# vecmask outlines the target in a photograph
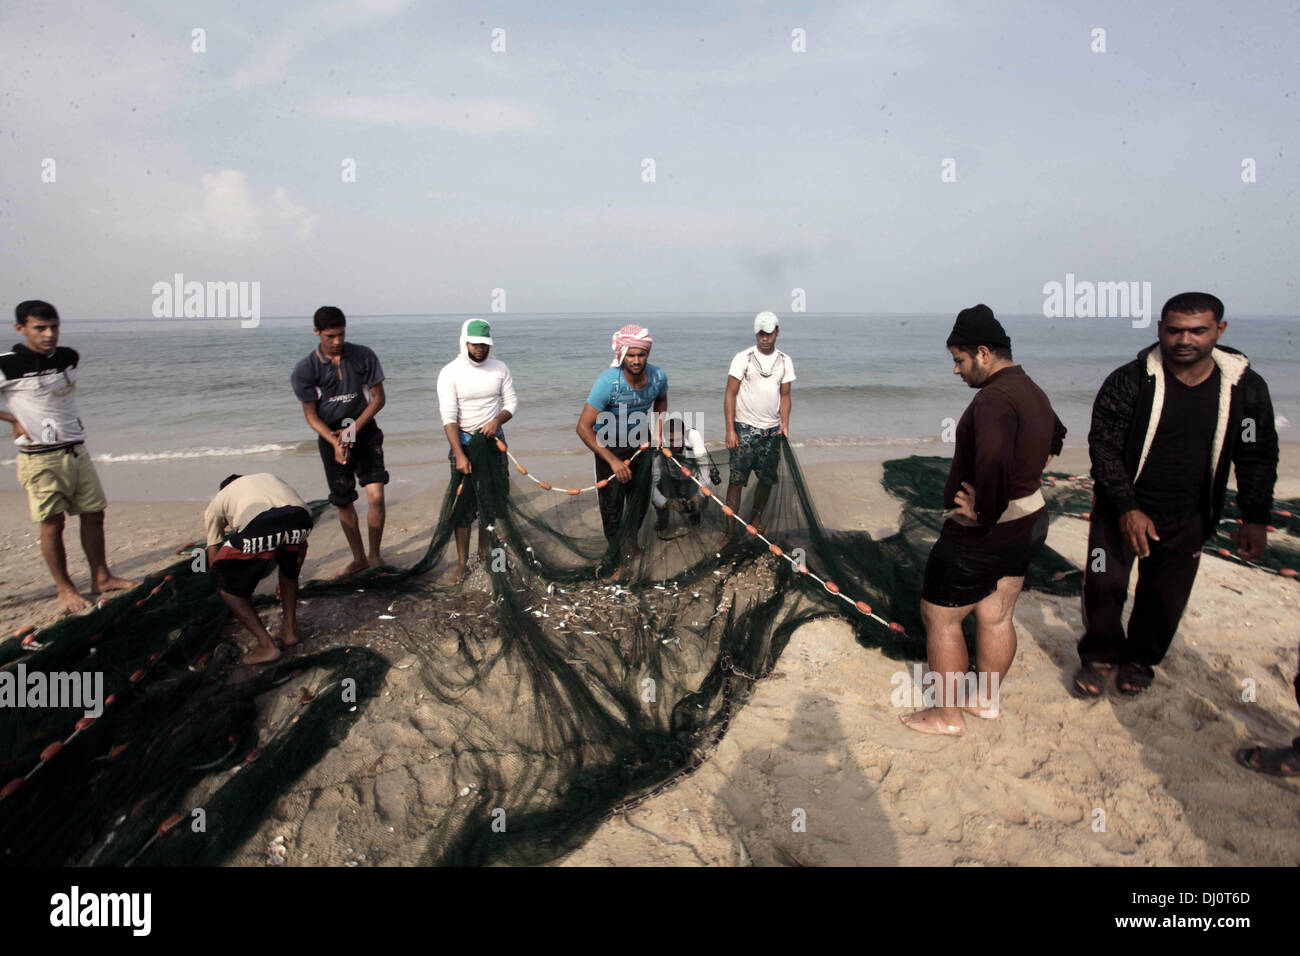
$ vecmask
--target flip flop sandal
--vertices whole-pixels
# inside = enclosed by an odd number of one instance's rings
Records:
[[[1238,749],[1234,755],[1237,762],[1245,768],[1254,772],[1280,777],[1291,777],[1300,776],[1300,751],[1294,744],[1290,747],[1266,748],[1258,746]],[[1258,763],[1251,763],[1253,758]]]
[[[1142,670],[1132,667],[1120,666],[1116,686],[1119,693],[1127,697],[1136,697],[1151,686],[1154,678],[1147,676]]]
[[[1097,699],[1104,695],[1113,666],[1106,664],[1083,664],[1076,673],[1073,679],[1073,689],[1075,696],[1081,699]],[[1085,683],[1097,688],[1095,692],[1084,686]]]

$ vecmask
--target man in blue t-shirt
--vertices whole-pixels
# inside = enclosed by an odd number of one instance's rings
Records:
[[[662,369],[647,362],[653,339],[647,329],[634,325],[626,325],[613,336],[614,362],[596,380],[583,407],[577,428],[578,435],[593,452],[603,530],[608,539],[614,539],[621,521],[632,475],[628,461],[643,444],[657,445],[657,414],[667,409],[668,379]],[[628,573],[626,561],[621,561],[614,578],[623,579]],[[636,546],[633,542],[631,556],[636,557]],[[645,514],[635,516],[637,524]]]
[[[382,442],[383,434],[374,418],[385,405],[384,374],[375,352],[365,346],[345,342],[346,317],[338,307],[323,306],[314,315],[315,333],[320,340],[318,348],[295,365],[290,381],[308,423],[318,435],[318,445],[329,488],[329,501],[338,508],[339,519],[354,559],[337,576],[341,577],[382,565],[381,544],[385,518],[384,486],[390,480],[384,465]],[[363,547],[354,502],[358,497],[357,483],[365,488],[368,506],[369,557]]]

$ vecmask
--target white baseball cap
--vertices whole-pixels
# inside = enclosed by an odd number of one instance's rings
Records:
[[[779,323],[777,316],[773,313],[769,311],[760,312],[755,318],[754,323],[754,332],[772,333],[777,330]]]

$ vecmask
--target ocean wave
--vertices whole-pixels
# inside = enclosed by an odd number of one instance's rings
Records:
[[[213,447],[207,446],[183,449],[172,449],[154,452],[137,452],[117,454],[109,452],[92,455],[92,460],[97,463],[137,462],[236,457],[283,452],[292,452],[300,450],[301,443],[264,443],[241,447]]]

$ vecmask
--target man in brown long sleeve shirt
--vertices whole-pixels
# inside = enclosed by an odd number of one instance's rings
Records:
[[[983,304],[961,311],[947,344],[954,361],[954,372],[978,393],[957,424],[955,453],[945,491],[946,522],[927,562],[921,610],[926,629],[929,667],[942,682],[941,704],[903,717],[903,723],[921,732],[958,735],[964,731],[964,712],[991,719],[998,715],[998,688],[1013,659],[1017,645],[1012,616],[1028,565],[1046,538],[1048,520],[1040,484],[1042,469],[1062,447],[1065,431],[1042,390],[1013,362],[1009,339],[989,308]],[[978,674],[972,682],[961,623],[974,610]]]

